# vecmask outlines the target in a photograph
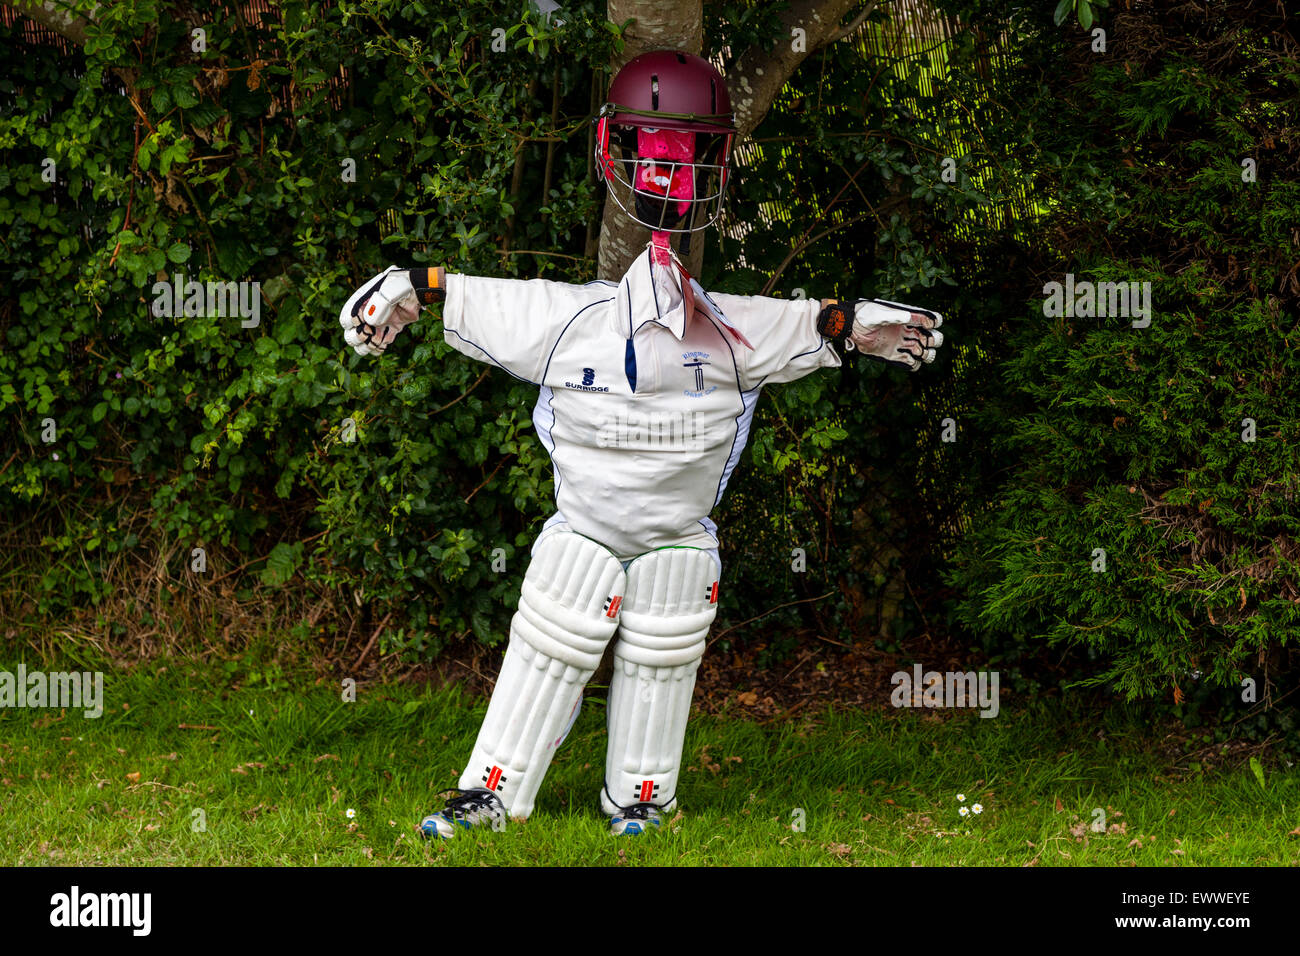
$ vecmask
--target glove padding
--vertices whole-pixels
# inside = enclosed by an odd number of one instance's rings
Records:
[[[383,354],[405,327],[417,319],[420,306],[407,271],[391,265],[387,270],[366,283],[351,296],[340,312],[339,321],[345,332],[345,342],[360,355],[378,356]]]
[[[867,356],[885,361],[906,365],[912,371],[919,369],[922,363],[932,363],[945,338],[937,329],[942,325],[942,314],[929,310],[880,299],[867,299],[854,302],[854,324],[844,346],[848,350],[857,349]]]

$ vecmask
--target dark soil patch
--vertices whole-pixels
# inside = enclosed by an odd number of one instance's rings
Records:
[[[792,656],[772,661],[767,644],[759,641],[723,652],[713,647],[706,652],[697,675],[694,703],[695,713],[746,716],[763,721],[781,719],[810,709],[815,711],[831,705],[864,709],[890,709],[891,675],[918,662],[927,670],[968,670],[979,666],[960,645],[925,636],[917,637],[896,651],[880,651],[870,639],[853,644],[804,630]],[[505,648],[488,648],[469,642],[446,650],[436,661],[415,665],[400,673],[383,675],[441,687],[455,684],[471,694],[489,697],[499,671]],[[606,664],[592,679],[593,693],[603,696],[608,680],[608,654]]]

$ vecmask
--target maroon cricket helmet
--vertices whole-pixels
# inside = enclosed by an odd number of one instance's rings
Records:
[[[707,59],[676,51],[655,51],[632,58],[614,77],[608,96],[597,117],[596,161],[599,175],[608,182],[615,202],[635,220],[653,230],[688,233],[702,230],[717,220],[721,213],[736,126],[724,78]]]
[[[724,79],[715,67],[702,57],[675,51],[655,51],[635,57],[620,70],[612,82],[606,104],[614,109],[612,119],[615,124],[690,131],[735,134],[735,125],[729,95]]]

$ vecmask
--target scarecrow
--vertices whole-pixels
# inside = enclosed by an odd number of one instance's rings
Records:
[[[835,346],[916,369],[932,360],[943,340],[938,313],[882,300],[794,300],[706,293],[682,264],[692,236],[716,222],[722,210],[735,125],[725,80],[707,60],[681,52],[659,51],[635,57],[620,70],[597,117],[597,168],[623,212],[651,230],[651,241],[619,282],[567,283],[458,275],[439,268],[390,268],[355,291],[339,315],[347,343],[361,354],[381,355],[425,304],[441,303],[445,340],[459,351],[539,387],[532,422],[553,463],[556,509],[534,542],[503,664],[476,742],[447,804],[424,819],[420,829],[429,837],[450,838],[462,829],[528,817],[552,757],[577,718],[584,687],[613,640],[613,670],[607,708],[608,745],[600,802],[614,834],[639,834],[658,827],[677,802],[681,757],[696,673],[718,605],[721,572],[716,525],[710,520],[746,444],[761,388],[841,364]]]

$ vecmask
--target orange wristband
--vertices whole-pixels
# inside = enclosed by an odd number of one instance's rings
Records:
[[[428,267],[409,270],[409,277],[418,299],[422,305],[444,302],[446,293],[446,276],[444,267]]]

